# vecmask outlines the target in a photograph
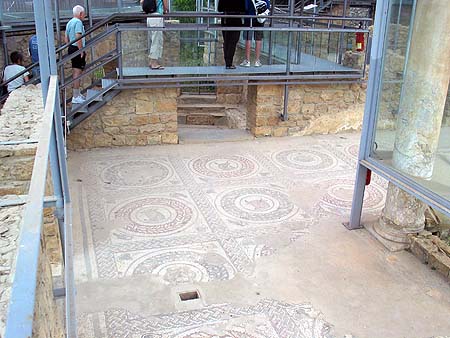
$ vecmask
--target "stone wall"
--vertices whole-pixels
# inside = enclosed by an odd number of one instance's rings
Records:
[[[333,85],[300,85],[290,86],[289,93],[288,111],[289,117],[287,121],[281,121],[280,117],[283,111],[284,97],[284,86],[279,85],[255,86],[248,86],[248,113],[247,126],[255,136],[275,136],[319,134],[336,133],[351,130],[357,130],[361,128],[364,110],[365,94],[366,88],[365,84],[335,84]]]
[[[53,214],[53,208],[45,208],[44,213],[44,223],[41,242],[42,246],[40,255],[37,291],[38,304],[35,311],[34,332],[33,337],[63,337],[63,325],[53,299],[52,275],[61,275],[62,257],[58,225]],[[42,96],[40,86],[27,86],[18,89],[11,93],[0,113],[0,142],[13,141],[38,140],[39,136],[43,110]],[[17,200],[28,193],[37,143],[15,145],[0,145],[0,198],[10,200]],[[5,247],[0,248],[1,258],[1,274],[9,270],[0,280],[2,285],[0,290],[7,290],[11,285],[14,266],[16,243],[23,211],[23,207],[0,208],[0,216],[2,243],[8,242],[13,251]],[[8,291],[4,291],[0,299],[0,311],[6,311],[9,299]],[[51,177],[49,173],[46,194],[51,195]],[[6,319],[6,312],[0,315],[3,321]]]
[[[0,238],[2,244],[0,250],[0,336],[3,338],[7,319],[11,288],[13,283],[21,221],[24,208],[23,206],[10,207],[0,208]],[[64,325],[60,310],[57,306],[53,296],[53,288],[52,273],[47,255],[45,237],[42,237],[41,242],[36,289],[36,299],[33,323],[33,337],[40,338],[60,338],[64,337]]]
[[[172,88],[170,89],[155,89],[125,90],[79,125],[68,135],[67,144],[69,149],[74,150],[87,149],[99,147],[126,146],[138,146],[154,144],[178,144],[177,127],[177,101],[178,89]]]

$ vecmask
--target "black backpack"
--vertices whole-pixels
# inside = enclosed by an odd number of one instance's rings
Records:
[[[144,0],[142,4],[142,8],[145,13],[148,14],[156,12],[157,8],[157,4],[156,1],[158,0]]]

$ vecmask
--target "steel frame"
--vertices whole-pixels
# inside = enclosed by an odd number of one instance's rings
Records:
[[[381,91],[383,64],[390,10],[390,6],[393,0],[378,0],[375,19],[375,28],[371,53],[370,70],[369,79],[360,145],[357,170],[350,219],[350,221],[344,225],[350,230],[361,228],[361,218],[367,171],[370,170],[383,177],[391,183],[397,186],[406,192],[450,217],[450,201],[428,189],[407,175],[371,157],[371,152],[375,139],[375,133],[378,114],[378,103]],[[415,0],[413,6],[413,14],[415,10]]]

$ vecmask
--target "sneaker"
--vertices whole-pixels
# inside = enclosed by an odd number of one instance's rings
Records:
[[[240,65],[242,67],[250,67],[251,65],[249,60],[245,59]]]
[[[73,98],[72,99],[72,104],[81,104],[85,102],[85,98],[81,95],[78,96]]]
[[[254,66],[257,67],[261,67],[262,65],[261,61],[260,60],[256,60]]]

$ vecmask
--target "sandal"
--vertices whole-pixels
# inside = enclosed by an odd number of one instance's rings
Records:
[[[150,64],[150,68],[153,70],[163,70],[164,68],[164,67],[160,65],[152,66]]]

